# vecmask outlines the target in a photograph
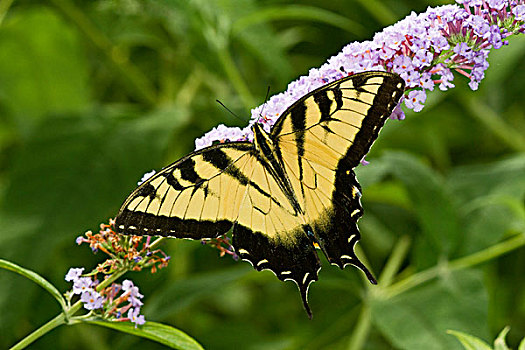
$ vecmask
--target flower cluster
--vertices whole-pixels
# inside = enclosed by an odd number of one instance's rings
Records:
[[[443,91],[453,87],[454,71],[468,78],[471,89],[476,90],[489,65],[487,60],[490,49],[497,49],[507,44],[506,37],[525,32],[525,5],[523,0],[456,0],[459,5],[448,5],[432,8],[421,14],[412,13],[408,17],[376,34],[371,41],[350,43],[318,69],[311,69],[308,74],[289,84],[287,90],[270,98],[265,104],[252,110],[252,119],[245,129],[227,127],[221,124],[194,142],[197,150],[210,145],[216,141],[222,142],[248,140],[253,140],[251,126],[255,123],[261,123],[267,132],[288,106],[309,92],[328,83],[359,72],[374,70],[393,72],[398,74],[405,80],[407,88],[403,102],[405,107],[416,112],[421,111],[426,100],[426,91],[432,91],[436,86]],[[394,119],[404,119],[404,113],[398,105],[391,116]]]
[[[139,271],[145,268],[150,268],[153,274],[159,269],[167,266],[171,258],[159,249],[151,251],[150,246],[151,236],[130,236],[120,235],[113,231],[114,222],[111,218],[109,224],[101,224],[99,233],[94,234],[90,231],[86,232],[84,236],[77,237],[76,244],[88,243],[94,252],[102,251],[110,257],[110,258],[97,266],[97,272],[106,274],[110,274],[114,271],[121,268],[128,268],[134,271]]]
[[[84,274],[84,268],[70,268],[64,279],[73,283],[72,290],[65,294],[69,303],[75,295],[79,295],[84,308],[92,313],[105,319],[116,321],[130,321],[138,325],[145,323],[144,315],[140,315],[140,309],[143,304],[141,300],[143,296],[131,280],[125,280],[122,284],[114,283],[105,288],[98,280],[97,276],[102,273],[104,281],[114,273],[127,270],[138,271],[148,267],[153,274],[159,269],[167,266],[171,258],[159,249],[152,250],[151,237],[119,235],[113,231],[114,221],[110,219],[110,224],[100,224],[100,231],[96,234],[90,231],[86,232],[84,236],[79,236],[76,240],[76,244],[88,243],[94,253],[101,251],[110,257],[101,263],[91,272]]]
[[[143,304],[141,300],[143,296],[139,291],[138,287],[134,285],[132,281],[126,280],[121,284],[114,283],[110,286],[97,291],[98,281],[93,279],[90,275],[83,276],[84,268],[70,268],[65,277],[65,281],[73,282],[73,287],[71,291],[65,294],[70,304],[73,295],[80,295],[80,299],[84,306],[84,308],[105,319],[116,321],[130,321],[138,325],[144,324],[145,320],[144,316],[139,314],[140,309]],[[127,317],[121,316],[127,313]]]

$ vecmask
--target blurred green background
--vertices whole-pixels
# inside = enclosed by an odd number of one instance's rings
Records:
[[[371,39],[374,33],[408,15],[446,2],[413,0],[302,1],[192,0],[5,1],[0,2],[0,221],[0,256],[40,273],[65,292],[71,286],[62,279],[70,266],[92,268],[105,257],[75,243],[75,238],[112,217],[144,173],[168,164],[194,149],[194,139],[218,124],[244,126],[215,102],[217,98],[247,120],[251,108],[263,103],[268,84],[274,93],[284,90],[289,82],[323,63],[349,42]],[[162,247],[173,258],[169,267],[153,275],[146,272],[129,274],[145,295],[145,318],[181,328],[209,349],[460,349],[458,340],[446,333],[447,328],[463,331],[490,341],[506,325],[512,326],[508,339],[513,347],[525,333],[525,250],[519,241],[506,255],[499,252],[482,264],[457,259],[482,251],[481,258],[504,241],[525,236],[525,37],[511,39],[510,45],[490,54],[490,66],[478,92],[469,91],[465,77],[457,76],[455,90],[432,92],[422,113],[409,113],[405,122],[389,121],[368,158],[371,164],[356,170],[364,189],[361,252],[376,276],[382,276],[379,286],[368,286],[357,269],[340,270],[325,263],[318,282],[310,287],[310,304],[315,315],[311,322],[305,315],[295,284],[279,282],[270,271],[258,273],[248,264],[218,257],[218,252],[197,242],[171,240]],[[10,346],[60,312],[56,302],[46,292],[20,276],[0,270],[0,349]],[[80,325],[54,330],[32,346],[37,349],[122,349],[131,347],[162,348],[155,343],[93,326]],[[424,271],[434,278],[410,286],[415,273]]]

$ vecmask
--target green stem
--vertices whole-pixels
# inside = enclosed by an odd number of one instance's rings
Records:
[[[65,324],[75,324],[74,315],[81,309],[83,305],[81,301],[79,300],[69,308],[66,312],[62,312],[54,318],[39,328],[34,331],[12,347],[11,350],[23,349],[58,326]],[[125,274],[129,270],[125,269],[120,270],[115,272],[97,286],[96,290],[99,291],[105,288]],[[161,238],[153,242],[151,246],[153,247],[159,244],[163,240]]]
[[[525,246],[525,232],[505,241],[465,257],[451,261],[447,264],[449,271],[459,270],[475,266],[491,260],[521,247]],[[383,295],[387,298],[391,298],[428,281],[438,276],[442,270],[442,266],[439,265],[415,274],[391,285],[383,291]]]
[[[381,288],[385,288],[389,286],[392,282],[408,252],[410,245],[411,241],[409,236],[402,236],[398,241],[394,247],[390,256],[380,276],[379,277],[379,281]]]
[[[389,286],[400,267],[407,253],[410,246],[410,238],[407,236],[403,236],[398,241],[394,247],[392,253],[379,278],[379,286],[382,288]],[[365,302],[362,308],[355,327],[349,341],[347,348],[351,350],[361,349],[366,341],[371,325],[372,320],[370,306]],[[373,294],[377,290],[373,287],[368,289],[368,295]],[[360,256],[365,256],[361,252]]]
[[[80,31],[91,41],[94,46],[102,52],[110,63],[116,70],[124,81],[124,87],[138,99],[145,103],[153,105],[156,101],[156,94],[153,85],[139,69],[129,61],[127,56],[120,47],[115,46],[107,36],[95,26],[82,10],[75,6],[75,4],[69,0],[51,0],[59,11],[68,19],[77,26]]]
[[[372,320],[370,307],[365,303],[358,318],[357,322],[349,341],[347,349],[352,350],[357,350],[362,348],[367,339],[369,331],[371,327],[371,322]]]
[[[9,9],[14,1],[15,0],[2,0],[4,1],[0,1],[0,26],[1,26],[6,15],[9,10]]]

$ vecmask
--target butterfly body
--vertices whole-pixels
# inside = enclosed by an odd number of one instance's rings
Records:
[[[326,85],[304,96],[287,109],[278,119],[269,134],[265,132],[260,124],[253,124],[254,142],[232,142],[211,146],[195,152],[168,166],[137,188],[124,203],[116,219],[116,228],[120,233],[158,235],[194,239],[215,238],[233,229],[233,245],[238,255],[252,264],[256,270],[270,269],[280,280],[293,280],[298,286],[307,314],[312,315],[306,300],[309,284],[317,279],[321,264],[315,248],[320,248],[330,263],[343,268],[349,264],[360,268],[373,284],[375,279],[354,253],[354,246],[361,237],[356,222],[362,216],[361,189],[353,170],[369,150],[386,120],[400,100],[404,90],[404,81],[396,74],[381,72],[367,72],[357,74]]]

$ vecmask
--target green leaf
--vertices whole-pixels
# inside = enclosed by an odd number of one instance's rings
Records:
[[[454,272],[443,268],[439,278],[411,290],[388,299],[379,298],[371,300],[371,308],[373,321],[381,333],[397,348],[410,349],[445,350],[460,349],[459,344],[445,333],[449,329],[456,329],[475,334],[487,334],[487,311],[488,299],[483,282],[482,274],[478,271],[466,270]]]
[[[389,7],[382,2],[377,0],[358,0],[357,2],[367,10],[369,14],[383,25],[389,25],[395,22],[398,17],[391,11]]]
[[[510,330],[510,327],[508,326],[501,331],[496,339],[495,338],[494,345],[494,350],[510,350],[506,343],[506,336]]]
[[[525,336],[520,343],[518,349],[519,350],[525,350]]]
[[[236,21],[232,29],[233,34],[244,31],[247,27],[261,22],[265,22],[275,20],[304,20],[320,22],[335,26],[357,36],[363,36],[365,31],[363,26],[359,23],[348,19],[348,18],[321,8],[311,6],[299,5],[288,5],[286,6],[281,5],[277,6],[268,6],[245,16]]]
[[[487,164],[480,164],[457,167],[450,174],[447,181],[457,198],[466,203],[470,202],[476,198],[485,195],[508,194],[513,195],[517,198],[521,198],[525,190],[525,178],[523,175],[525,172],[525,155],[518,154],[512,157]]]
[[[31,280],[43,288],[53,296],[59,303],[62,309],[65,310],[66,308],[66,303],[61,293],[49,282],[44,278],[38,274],[30,270],[24,268],[18,265],[8,261],[0,259],[0,268],[12,271]]]
[[[498,242],[509,232],[519,232],[525,229],[525,217],[523,205],[523,197],[525,193],[525,157],[521,155],[515,157],[494,163],[456,168],[449,176],[448,183],[456,195],[457,200],[460,201],[459,209],[464,222],[463,239],[459,254],[464,255],[484,249]]]
[[[457,209],[453,201],[453,196],[448,190],[443,179],[436,174],[433,170],[414,157],[404,153],[396,152],[387,152],[383,158],[389,165],[390,170],[403,184],[406,188],[412,203],[412,208],[418,219],[418,221],[426,238],[434,252],[434,256],[437,257],[443,254],[449,255],[455,248],[461,235],[461,231],[457,215]]]
[[[143,325],[135,327],[135,325],[130,322],[89,321],[88,321],[88,323],[117,330],[125,333],[149,339],[170,347],[170,348],[184,350],[202,350],[203,348],[197,341],[185,333],[171,326],[159,323],[148,321]]]
[[[490,346],[482,340],[478,338],[462,332],[452,330],[448,330],[447,333],[453,335],[459,340],[466,350],[492,350]]]

